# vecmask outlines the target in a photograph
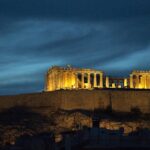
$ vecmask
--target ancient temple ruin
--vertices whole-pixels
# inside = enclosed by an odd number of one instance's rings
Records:
[[[130,76],[130,88],[136,88],[139,89],[137,88],[142,89],[150,89],[150,71],[133,71],[131,75]]]
[[[65,67],[55,66],[51,67],[48,71],[46,75],[45,86],[45,91],[53,91],[63,89],[84,89],[103,88],[125,88],[144,89],[150,89],[150,71],[133,71],[130,75],[130,77],[124,78],[113,78],[105,75],[103,71],[99,70],[92,69],[78,68],[74,68],[69,65]]]

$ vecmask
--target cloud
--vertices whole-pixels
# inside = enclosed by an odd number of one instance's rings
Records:
[[[45,0],[41,2],[40,0],[35,1],[31,0],[23,1],[17,0],[11,1],[5,0],[0,0],[0,20],[1,18],[0,27],[0,66],[1,70],[0,79],[0,94],[8,94],[33,91],[38,91],[43,88],[44,80],[44,75],[47,69],[52,65],[60,65],[71,64],[76,67],[94,68],[106,71],[107,74],[121,76],[126,76],[133,69],[149,69],[149,63],[150,31],[149,29],[150,25],[149,16],[150,18],[150,2],[146,0],[144,2],[140,0],[126,0],[128,1],[120,0],[111,1],[109,0],[103,1],[97,0],[93,2],[89,0],[71,1],[57,1],[59,0],[51,1]]]
[[[106,70],[107,74],[111,74],[112,72],[112,75],[120,76],[121,75],[125,77],[125,76],[129,76],[129,75],[131,72],[131,70],[149,70],[150,66],[149,62],[150,52],[150,47],[146,48],[148,49],[142,50],[143,51],[142,53],[139,51],[130,55],[126,55],[122,57],[122,58],[115,61],[112,61],[112,63],[108,62],[110,63],[105,64],[100,68],[102,68]]]
[[[30,17],[31,18],[58,18],[82,20],[87,20],[87,21],[91,20],[95,21],[111,19],[119,19],[129,17],[134,17],[136,16],[150,14],[149,5],[150,7],[150,1],[148,0],[141,1],[141,0],[110,0],[93,0],[95,1],[89,0],[71,0],[73,1],[65,0],[28,0],[24,1],[16,0],[11,1],[9,0],[1,0],[0,3],[0,13],[2,17],[26,18]]]

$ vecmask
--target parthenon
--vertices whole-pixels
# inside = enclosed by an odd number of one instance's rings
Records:
[[[142,89],[150,89],[150,71],[133,71],[130,75],[130,77],[124,78],[113,78],[105,75],[103,71],[99,70],[92,69],[78,68],[73,68],[69,65],[65,67],[56,66],[52,66],[48,71],[46,75],[45,86],[45,91],[53,91],[63,89],[87,89],[100,88],[98,89],[105,88],[123,88]]]

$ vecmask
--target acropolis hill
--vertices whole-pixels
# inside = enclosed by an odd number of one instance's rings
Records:
[[[124,79],[122,78],[111,78],[105,75],[103,71],[96,70],[92,69],[81,69],[73,68],[69,66],[65,67],[58,67],[56,66],[49,69],[46,76],[45,88],[43,92],[26,94],[22,94],[9,96],[0,96],[0,127],[3,134],[1,134],[2,139],[4,139],[3,143],[11,143],[16,138],[24,132],[45,132],[54,131],[59,133],[65,130],[72,130],[76,124],[80,124],[82,126],[92,127],[92,119],[95,114],[101,119],[100,123],[100,127],[113,130],[123,127],[126,134],[136,130],[137,127],[148,128],[150,129],[150,85],[150,71],[133,71],[130,76]],[[32,129],[28,129],[31,125]],[[20,118],[19,122],[17,119]]]
[[[73,110],[78,109],[89,110],[102,109],[104,110],[111,107],[111,109],[117,112],[130,112],[135,108],[144,113],[150,113],[150,71],[133,71],[128,78],[111,78],[105,75],[103,71],[91,69],[85,69],[73,68],[70,66],[64,67],[52,66],[48,71],[46,75],[45,90],[41,93],[29,94],[25,94],[13,96],[0,96],[0,110],[9,108],[17,106],[26,106],[32,108],[49,107],[54,110],[54,109]]]

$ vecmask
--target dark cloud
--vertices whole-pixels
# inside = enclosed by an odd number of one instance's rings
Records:
[[[0,67],[1,71],[0,78],[0,94],[13,94],[25,92],[39,91],[43,89],[44,85],[44,76],[48,68],[52,65],[60,65],[71,64],[76,67],[89,67],[103,70],[108,74],[118,76],[127,76],[132,69],[150,69],[150,64],[149,58],[150,56],[150,19],[149,21],[150,13],[150,1],[148,0],[100,0],[78,0],[74,1],[66,0],[29,0],[24,1],[18,0],[0,0]]]
[[[35,0],[25,0],[27,1],[19,0],[12,0],[14,1],[6,0],[1,0],[0,3],[0,12],[2,16],[8,16],[21,18],[24,17],[28,17],[45,18],[49,17],[56,18],[54,17],[63,18],[73,18],[91,20],[89,19],[95,20],[106,19],[128,17],[150,14],[150,8],[149,10],[150,1],[148,0],[140,1],[142,0],[104,0],[73,0]]]

